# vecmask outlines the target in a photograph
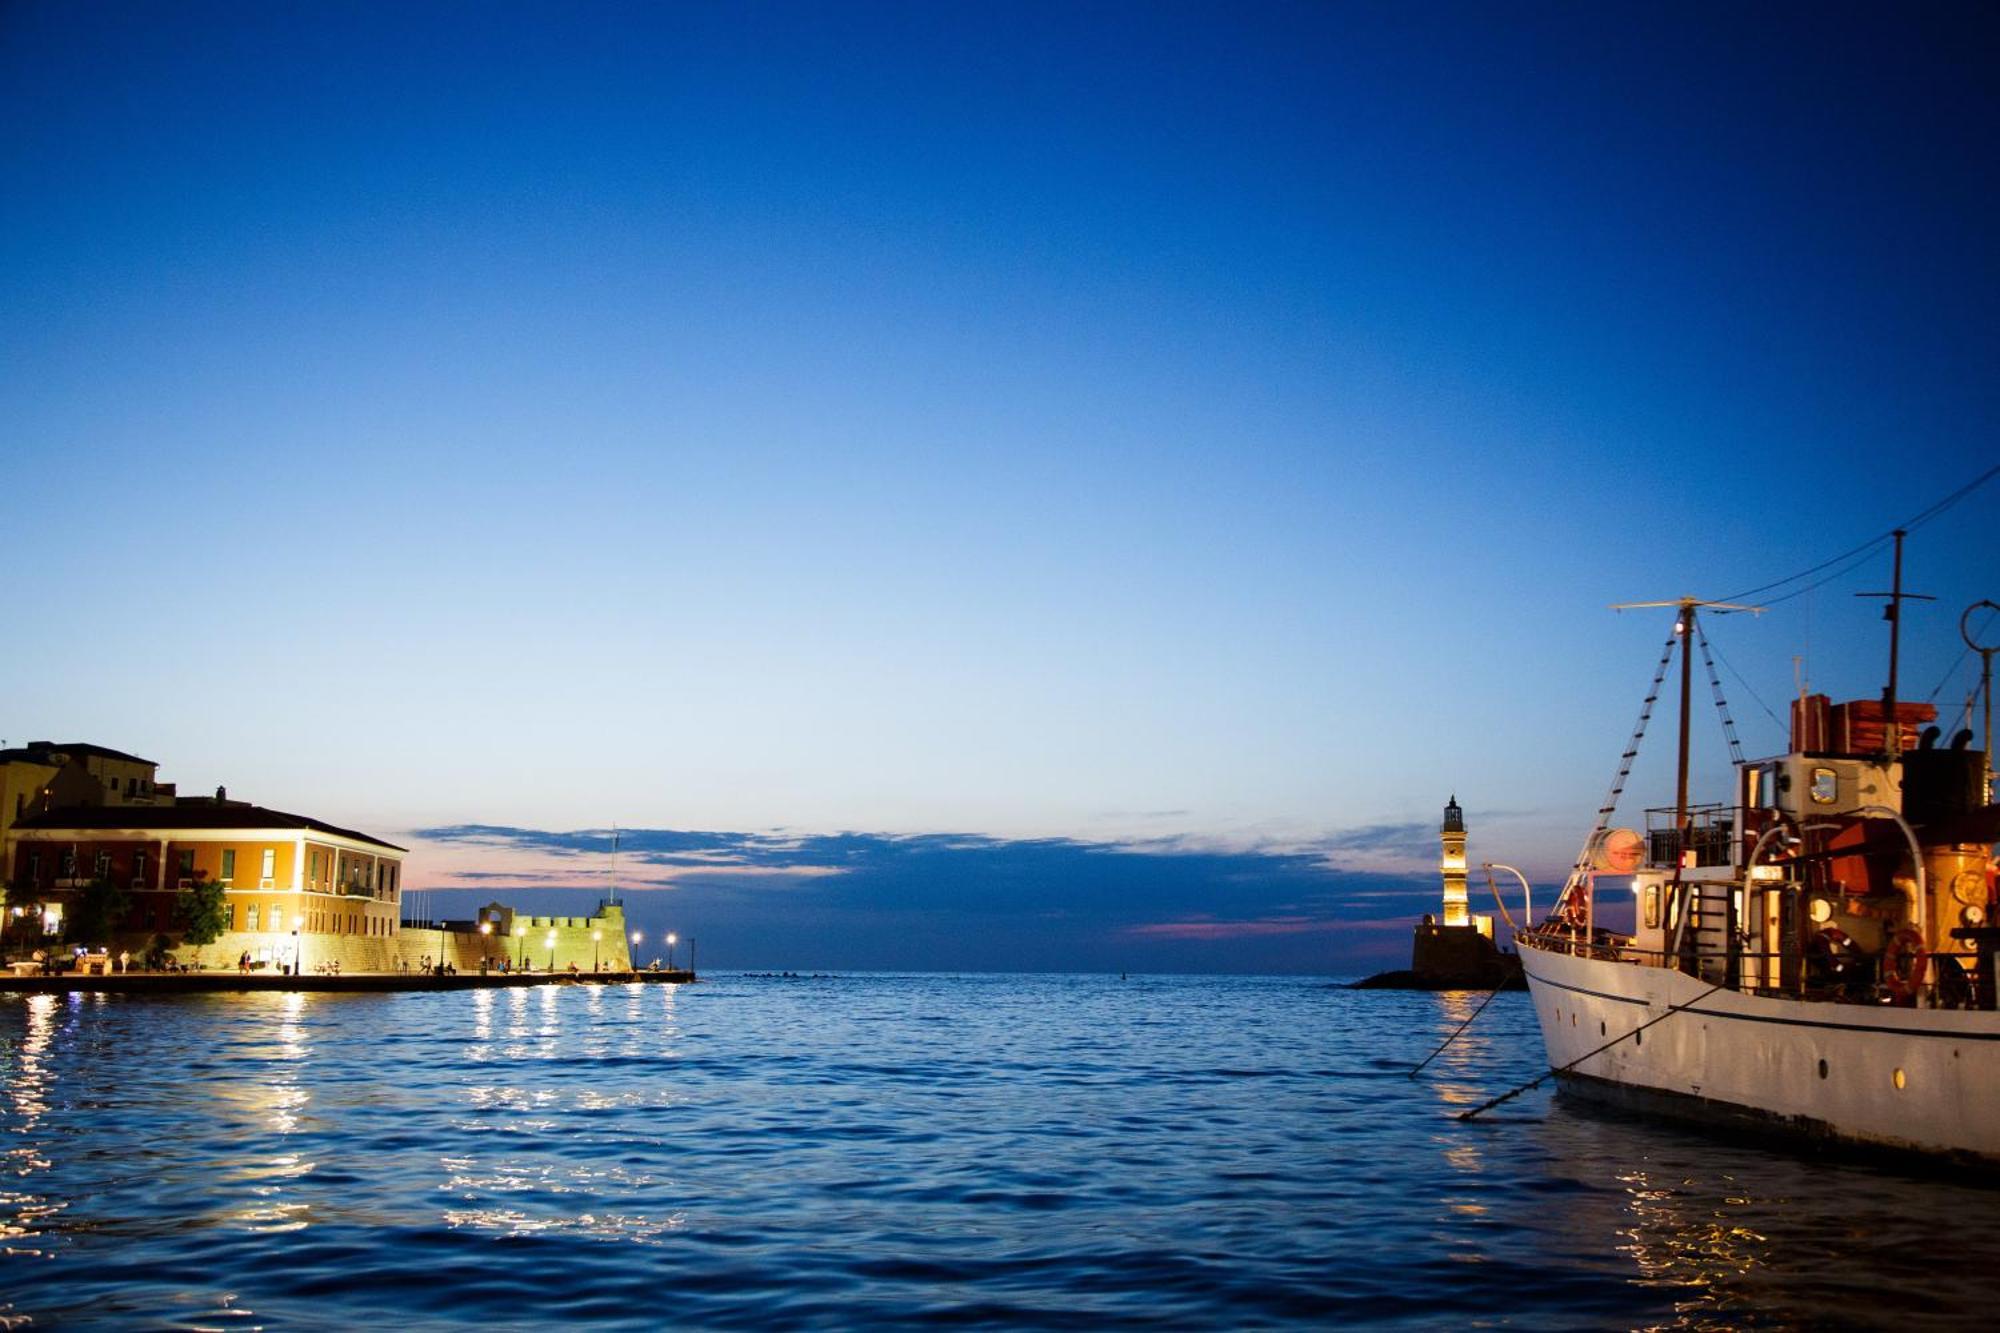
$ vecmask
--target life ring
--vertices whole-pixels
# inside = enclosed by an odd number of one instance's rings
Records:
[[[1930,959],[1921,934],[1914,926],[1904,926],[1893,934],[1884,946],[1881,963],[1881,981],[1896,1004],[1911,1004],[1924,981]]]

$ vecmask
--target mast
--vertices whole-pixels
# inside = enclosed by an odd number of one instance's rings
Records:
[[[1677,627],[1680,637],[1679,647],[1681,662],[1676,802],[1677,854],[1674,880],[1679,883],[1691,839],[1689,798],[1691,707],[1691,647],[1697,603],[1694,599],[1684,598],[1680,603]]]
[[[1692,646],[1697,608],[1705,607],[1721,613],[1738,612],[1761,614],[1762,607],[1708,601],[1686,596],[1674,601],[1615,604],[1614,610],[1675,607],[1676,611],[1675,635],[1681,655],[1680,699],[1675,811],[1676,825],[1676,853],[1669,893],[1670,942],[1667,951],[1670,960],[1678,957],[1687,926],[1688,906],[1684,873],[1692,840],[1692,812],[1690,802],[1691,754]],[[1667,659],[1663,656],[1660,668],[1663,676]],[[1655,677],[1656,689],[1662,677]]]

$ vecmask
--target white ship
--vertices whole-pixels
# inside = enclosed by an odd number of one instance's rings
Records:
[[[1734,798],[1722,804],[1691,805],[1688,792],[1688,711],[1699,614],[1710,605],[1684,599],[1640,721],[1640,737],[1676,649],[1680,652],[1680,761],[1676,805],[1649,813],[1647,831],[1608,827],[1638,738],[1551,917],[1516,937],[1551,1069],[1569,1090],[1685,1117],[1794,1131],[1805,1136],[2000,1163],[2000,1016],[1995,1002],[1994,845],[2000,826],[1991,780],[1991,650],[1985,649],[1986,749],[1973,748],[1970,729],[1941,736],[1932,707],[1895,699],[1895,619],[1903,598],[1899,582],[1891,603],[1891,678],[1882,698],[1836,705],[1820,694],[1795,700],[1787,754],[1737,762]],[[1599,926],[1599,894],[1631,894],[1631,933]]]

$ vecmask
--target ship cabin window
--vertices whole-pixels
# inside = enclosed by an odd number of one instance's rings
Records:
[[[1656,883],[1646,884],[1643,893],[1644,921],[1647,929],[1657,929],[1660,924],[1660,886]]]
[[[1830,805],[1836,801],[1838,793],[1838,776],[1835,769],[1827,767],[1816,767],[1811,770],[1809,791],[1811,799],[1815,804]]]

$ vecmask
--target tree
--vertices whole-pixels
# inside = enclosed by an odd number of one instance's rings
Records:
[[[200,948],[217,940],[228,925],[224,887],[218,882],[198,877],[178,891],[175,908],[176,924],[180,928],[182,944],[195,946],[198,965]]]
[[[65,936],[71,943],[108,944],[112,934],[123,921],[129,906],[129,896],[124,888],[107,877],[96,877],[84,886],[65,917]]]
[[[4,905],[4,915],[0,915],[0,938],[10,930],[37,940],[42,934],[45,896],[39,885],[24,877],[12,884],[0,884],[0,905]],[[18,926],[15,918],[18,911],[19,917]]]

